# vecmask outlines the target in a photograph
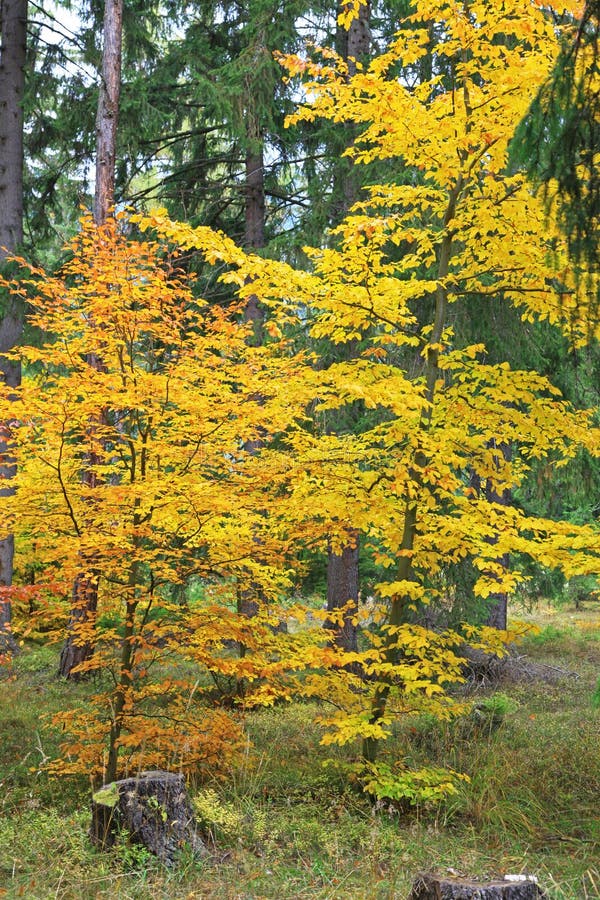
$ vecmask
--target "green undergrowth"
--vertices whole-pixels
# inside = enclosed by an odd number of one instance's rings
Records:
[[[43,763],[56,754],[60,737],[44,727],[47,716],[68,703],[84,703],[91,686],[75,686],[56,681],[57,648],[27,647],[0,683],[0,896],[34,898],[211,898],[255,900],[262,898],[362,898],[407,898],[413,876],[422,869],[450,870],[481,876],[534,872],[553,900],[591,900],[600,896],[600,823],[597,810],[600,793],[600,711],[591,703],[597,679],[598,632],[570,620],[527,640],[520,651],[555,673],[553,682],[518,682],[473,698],[474,710],[462,720],[441,724],[425,718],[403,721],[381,756],[386,766],[446,766],[469,776],[453,797],[437,807],[412,807],[384,799],[371,803],[352,781],[351,750],[339,750],[332,763],[331,750],[320,747],[315,705],[298,703],[254,712],[247,717],[248,748],[228,780],[191,784],[195,807],[212,852],[201,862],[183,853],[177,870],[162,871],[145,852],[122,841],[112,854],[92,850],[88,840],[90,786],[85,779],[50,778]]]

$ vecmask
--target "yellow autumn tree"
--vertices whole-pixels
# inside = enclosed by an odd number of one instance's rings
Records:
[[[513,303],[525,318],[540,318],[571,331],[590,279],[575,277],[564,241],[523,175],[508,168],[509,141],[557,57],[561,29],[549,9],[559,3],[417,0],[387,51],[350,77],[345,62],[328,50],[316,61],[297,56],[281,59],[291,76],[303,75],[307,102],[291,120],[325,117],[336,123],[352,122],[362,130],[348,153],[357,164],[396,158],[407,179],[372,186],[336,231],[336,247],[305,249],[312,265],[309,272],[244,254],[222,235],[170,222],[161,210],[140,219],[142,225],[230,266],[243,294],[251,289],[282,324],[299,310],[313,337],[341,342],[360,339],[368,344],[362,358],[335,364],[313,376],[315,413],[358,400],[379,412],[374,426],[354,436],[319,435],[318,430],[294,435],[293,500],[300,516],[308,514],[342,539],[349,527],[361,531],[374,546],[378,562],[390,571],[389,579],[377,587],[386,620],[359,658],[366,681],[340,669],[334,704],[327,740],[343,742],[363,737],[363,756],[371,763],[396,714],[428,709],[444,716],[452,705],[444,685],[460,676],[456,634],[436,635],[411,622],[412,610],[431,598],[439,570],[469,556],[480,573],[474,590],[480,598],[513,590],[521,575],[499,562],[509,554],[529,554],[546,565],[562,567],[567,575],[598,570],[600,541],[596,530],[526,517],[519,508],[487,501],[472,488],[472,474],[489,483],[497,496],[520,485],[533,458],[546,457],[560,466],[583,445],[597,453],[599,439],[588,414],[571,409],[548,380],[534,372],[513,371],[507,363],[487,364],[484,344],[459,346],[452,331],[453,306],[473,295],[490,304]],[[512,459],[499,459],[494,445],[499,439],[513,447]],[[432,77],[424,82],[418,77],[425,54],[430,54]],[[319,674],[306,680],[305,690],[324,693]]]
[[[569,408],[547,378],[487,362],[484,345],[459,346],[452,330],[452,309],[466,297],[521,306],[524,316],[540,316],[562,326],[589,280],[573,277],[563,242],[524,178],[507,170],[509,139],[557,55],[559,29],[539,4],[418,0],[387,52],[349,78],[345,64],[330,52],[319,62],[294,57],[284,61],[291,75],[303,73],[309,102],[297,116],[355,123],[362,131],[349,152],[358,163],[393,158],[411,178],[373,186],[336,231],[336,247],[307,249],[309,271],[244,253],[222,234],[169,221],[163,210],[135,219],[142,230],[154,229],[159,245],[123,240],[113,222],[98,231],[85,224],[62,278],[40,278],[33,321],[56,338],[21,351],[29,375],[10,410],[14,423],[11,451],[20,458],[16,499],[1,521],[43,560],[48,594],[71,581],[85,558],[101,576],[100,613],[119,610],[115,623],[101,619],[101,639],[92,665],[112,673],[113,685],[94,699],[93,708],[66,714],[75,766],[102,768],[107,779],[129,767],[173,758],[191,766],[235,743],[235,723],[222,713],[194,707],[205,676],[234,677],[248,684],[247,704],[300,693],[323,701],[326,743],[361,742],[371,792],[433,800],[452,788],[448,775],[373,769],[378,746],[397,716],[422,712],[448,717],[456,706],[446,687],[462,677],[458,646],[465,636],[499,648],[503,635],[430,631],[413,614],[438,591],[440,570],[470,556],[480,573],[475,590],[481,598],[512,589],[521,575],[498,561],[509,554],[528,554],[569,574],[599,571],[600,540],[595,530],[527,517],[517,508],[489,501],[472,488],[472,474],[488,482],[498,495],[521,484],[532,458],[545,456],[558,466],[584,445],[598,452],[592,417]],[[259,584],[266,599],[286,590],[296,549],[308,540],[346,539],[349,529],[362,533],[388,577],[377,586],[381,622],[364,634],[364,646],[356,654],[325,646],[303,630],[287,637],[273,632],[267,609],[250,621],[237,616],[226,594],[237,585]],[[188,280],[170,264],[169,249],[198,251],[221,268],[241,307],[250,294],[270,309],[267,343],[255,348],[233,305],[225,313],[194,300]],[[366,349],[360,357],[319,368],[285,339],[288,326],[341,343],[361,337]],[[320,413],[358,400],[376,412],[371,423],[357,434],[326,435],[317,427]],[[93,489],[81,488],[82,457],[99,460],[99,477]],[[499,460],[492,443],[499,438],[513,447],[512,458]],[[92,351],[103,357],[102,371],[91,371],[84,358]],[[417,78],[425,54],[431,54],[432,79]],[[227,652],[231,639],[250,649],[241,659]],[[171,590],[185,584],[187,604],[173,601]],[[194,578],[204,593],[201,603],[189,598]],[[165,659],[185,661],[184,671],[166,666]],[[40,520],[49,523],[40,541]]]
[[[16,585],[14,595],[37,609],[37,619],[48,625],[48,612],[64,626],[72,604],[70,584],[79,572],[99,585],[97,617],[76,614],[71,623],[74,642],[95,646],[93,655],[78,670],[95,672],[101,688],[85,707],[66,711],[55,718],[67,733],[63,759],[54,764],[58,772],[83,771],[107,780],[140,767],[222,768],[239,747],[241,731],[234,717],[205,700],[224,682],[244,683],[244,704],[267,703],[290,691],[288,674],[304,667],[302,647],[308,637],[278,634],[276,602],[288,591],[292,575],[288,515],[285,511],[287,476],[279,455],[267,450],[303,417],[302,361],[276,346],[255,347],[235,302],[225,310],[194,297],[191,278],[178,269],[166,246],[132,240],[122,233],[125,218],[118,217],[97,228],[88,217],[70,247],[70,259],[56,278],[34,270],[13,289],[30,293],[31,324],[42,332],[43,342],[15,350],[25,368],[21,389],[1,393],[0,408],[10,411],[9,454],[18,460],[15,497],[1,512],[0,529],[16,533],[20,572],[36,565],[35,585]],[[236,616],[235,592],[258,587],[266,603],[251,623]],[[92,465],[95,477],[81,482],[81,469]],[[92,353],[102,361],[95,369],[86,362]],[[246,448],[260,443],[266,458]],[[235,650],[240,644],[249,651],[242,657]]]

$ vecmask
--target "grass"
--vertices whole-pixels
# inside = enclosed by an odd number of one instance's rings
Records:
[[[471,776],[458,795],[437,809],[416,809],[407,814],[382,804],[375,808],[347,785],[339,767],[326,766],[312,704],[298,704],[257,712],[248,717],[249,749],[229,780],[195,786],[197,811],[214,842],[214,852],[202,862],[183,855],[179,868],[161,871],[145,853],[124,843],[111,855],[94,851],[88,841],[90,785],[83,779],[53,779],[44,771],[43,762],[57,752],[58,736],[44,728],[43,718],[69,701],[84,702],[88,688],[55,681],[56,649],[27,648],[1,683],[3,701],[0,710],[0,897],[53,898],[189,898],[243,900],[300,898],[380,900],[407,897],[414,874],[423,869],[451,870],[482,876],[522,871],[535,873],[553,900],[589,900],[600,897],[600,826],[597,809],[600,792],[600,712],[590,704],[600,661],[600,614],[591,608],[574,614],[569,610],[539,612],[542,632],[526,640],[522,650],[542,664],[576,672],[551,685],[539,682],[506,686],[490,706],[505,715],[501,727],[487,726],[485,717],[470,724],[441,725],[425,721],[404,723],[387,755],[409,755],[415,765],[431,762],[450,766]]]

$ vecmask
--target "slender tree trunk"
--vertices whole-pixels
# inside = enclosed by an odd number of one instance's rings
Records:
[[[253,108],[253,99],[249,95],[246,99],[247,109],[247,125],[246,134],[247,146],[245,160],[245,192],[244,196],[245,218],[244,247],[248,250],[260,250],[265,247],[266,207],[265,193],[264,138],[259,118],[259,111]],[[264,342],[264,327],[265,311],[256,294],[249,294],[243,316],[245,321],[252,324],[253,331],[250,341],[253,346],[259,347]],[[264,594],[259,584],[252,584],[248,587],[240,587],[237,596],[237,612],[249,619],[257,614],[260,602],[264,599]],[[259,438],[245,443],[245,450],[250,453],[257,453],[263,445],[263,441]],[[238,681],[238,691],[243,696],[245,689],[244,679]],[[244,656],[248,650],[241,642],[239,648],[240,657]],[[285,622],[281,622],[277,630],[286,631],[287,627]],[[260,543],[257,538],[256,552],[260,554]]]
[[[27,4],[26,0],[3,0],[0,5],[1,25],[0,70],[0,260],[13,252],[22,243],[23,233],[23,114],[22,103],[25,83]]]
[[[352,621],[358,612],[359,594],[359,551],[360,537],[357,531],[348,529],[348,544],[338,554],[328,549],[327,572],[327,610],[333,611],[350,604],[342,626],[329,625],[335,633],[334,644],[349,652],[357,651],[357,627]],[[370,0],[366,1],[347,30],[338,25],[336,40],[338,52],[347,63],[349,77],[356,73],[356,62],[366,58],[370,49]],[[359,186],[355,167],[340,152],[340,161],[334,185],[334,216],[341,221],[358,198]],[[344,149],[352,143],[354,129],[347,129],[344,138]],[[350,344],[348,358],[350,358],[354,347]]]
[[[108,751],[104,780],[105,785],[115,781],[119,772],[119,742],[126,720],[126,712],[134,682],[134,670],[136,655],[136,612],[140,598],[140,565],[137,558],[141,545],[140,539],[133,537],[133,558],[129,567],[124,630],[121,642],[118,676],[111,702],[111,722]],[[140,522],[139,508],[140,503],[139,498],[135,501],[135,510],[133,518],[134,529],[139,528]],[[140,464],[140,474],[143,481],[146,473],[146,450],[142,449]]]
[[[344,218],[353,204],[357,201],[360,186],[358,172],[352,161],[343,155],[345,150],[352,144],[358,132],[355,125],[348,123],[340,127],[333,143],[333,149],[336,159],[333,182],[333,199],[330,215],[332,223],[336,224]],[[371,0],[367,0],[360,6],[358,14],[347,29],[338,24],[336,32],[336,50],[348,66],[348,79],[357,73],[357,64],[366,60],[370,52],[371,36],[370,28]],[[342,0],[338,4],[338,13],[343,12],[347,4],[347,0]]]
[[[491,595],[488,614],[484,623],[488,626],[506,631],[507,623],[508,595],[504,592]],[[493,487],[489,480],[486,485],[485,493],[487,501],[509,507],[512,499],[510,490],[504,490],[500,495]],[[510,461],[511,455],[511,446],[505,443],[494,442],[496,452],[496,468],[499,467],[500,460]],[[509,562],[507,554],[498,557],[498,561],[504,570],[508,570]]]
[[[123,0],[105,0],[103,39],[102,77],[100,87],[96,123],[96,175],[94,209],[94,219],[97,225],[101,225],[105,222],[114,203],[116,146],[121,78]]]
[[[333,643],[344,650],[350,652],[356,652],[358,648],[358,629],[354,619],[358,608],[359,580],[359,534],[354,531],[354,535],[349,533],[349,541],[339,554],[329,551],[327,569],[327,607],[328,611],[338,610],[350,604],[342,625],[326,622],[325,626],[331,629],[334,635]],[[355,543],[350,542],[355,535]]]
[[[422,412],[419,427],[420,431],[427,432],[431,424],[439,370],[439,349],[447,319],[448,293],[445,283],[452,255],[452,233],[450,225],[456,214],[456,207],[464,186],[463,180],[460,176],[455,186],[450,190],[443,224],[445,229],[438,253],[437,272],[438,286],[436,290],[434,319],[425,360],[425,375],[427,408]],[[414,496],[406,499],[403,532],[399,550],[403,552],[399,559],[396,577],[398,581],[409,582],[415,580],[412,559],[419,513],[418,498]],[[386,637],[387,644],[384,654],[384,662],[396,667],[400,659],[401,652],[397,645],[396,627],[405,623],[411,600],[409,596],[398,595],[391,600],[389,624],[392,628]],[[386,676],[377,688],[371,712],[371,723],[377,723],[384,716],[392,680]],[[421,473],[427,461],[425,454],[420,450],[415,456],[411,475],[416,495],[422,484]],[[367,762],[375,762],[379,747],[379,740],[371,737],[363,739],[362,754]]]
[[[264,156],[262,140],[254,137],[255,146],[249,149],[246,154],[245,221],[245,229],[244,244],[247,249],[259,249],[265,247],[265,218],[266,212],[264,178]]]
[[[123,0],[105,0],[103,34],[103,55],[96,124],[96,177],[94,207],[94,220],[99,227],[106,222],[114,204],[116,145],[121,77]],[[95,624],[98,600],[99,573],[95,570],[94,559],[82,559],[82,572],[76,577],[73,588],[72,605],[67,637],[61,653],[59,675],[72,679],[80,677],[77,667],[93,658],[95,643],[92,637]],[[83,478],[83,487],[94,488],[97,483],[96,467],[100,459],[92,450]],[[88,353],[87,361],[91,368],[101,372],[103,365],[101,355]],[[99,411],[97,421],[90,421],[90,436],[93,441],[95,427],[101,423],[104,413]]]
[[[501,630],[507,630],[507,619],[508,597],[506,593],[498,592],[490,596],[487,605],[487,613],[482,624]],[[471,486],[478,496],[484,496],[487,502],[510,507],[512,500],[511,490],[507,489],[500,494],[494,487],[491,481],[487,478],[484,482],[474,471],[471,477]],[[494,467],[499,470],[501,459],[508,462],[511,458],[511,448],[509,444],[496,442],[493,438],[487,445],[494,451]],[[509,555],[505,554],[498,557],[496,561],[503,569],[507,570],[509,566]],[[490,538],[490,543],[496,543],[495,538]]]
[[[124,714],[128,697],[133,685],[133,668],[135,657],[134,648],[135,624],[135,614],[137,606],[137,599],[135,593],[135,584],[131,588],[131,595],[127,601],[124,635],[121,644],[121,653],[119,663],[119,681],[114,693],[112,709],[112,721],[109,736],[109,749],[106,768],[104,775],[104,782],[108,784],[116,780],[118,773],[118,758],[119,742],[125,721]],[[137,571],[133,577],[137,577]]]
[[[18,248],[23,238],[23,99],[25,78],[27,18],[27,0],[0,0],[0,215],[0,263]],[[20,364],[1,355],[18,344],[22,334],[24,314],[21,302],[15,298],[3,297],[0,325],[0,377],[10,387],[18,387],[21,379]],[[11,587],[13,575],[14,535],[9,535],[0,541],[0,655],[16,652],[17,646],[10,631],[11,615],[10,599],[3,589]],[[10,430],[7,424],[0,427],[0,456],[4,461],[0,468],[0,480],[5,481],[14,477],[16,470],[14,462],[5,455],[10,446]],[[0,497],[3,503],[15,492],[11,485],[0,488]]]
[[[94,636],[98,599],[99,574],[95,560],[92,556],[81,554],[80,558],[81,570],[74,580],[70,615],[66,640],[62,648],[59,665],[59,676],[77,681],[85,677],[90,673],[78,671],[78,667],[92,659],[95,648]],[[96,471],[101,459],[100,455],[92,450],[87,455],[82,480],[83,488],[92,491],[99,483]],[[94,432],[101,419],[101,415],[89,422],[89,436],[92,443],[94,439]],[[91,363],[88,355],[88,363],[100,371],[101,366],[96,358]],[[82,527],[93,527],[83,520]]]
[[[248,96],[247,131],[246,137],[248,145],[246,150],[245,165],[244,211],[245,217],[244,247],[248,250],[261,250],[265,245],[265,220],[266,212],[264,174],[264,145],[257,111],[252,109],[252,98]],[[245,321],[252,324],[253,331],[251,342],[253,346],[260,346],[264,338],[264,310],[256,294],[249,294],[243,316]],[[240,615],[251,617],[257,615],[261,592],[257,584],[249,587],[240,587],[237,596],[237,610]],[[245,448],[250,453],[257,453],[263,444],[261,440],[246,441]],[[246,646],[241,642],[239,648],[240,658],[246,654]],[[238,690],[244,694],[243,680],[239,682]]]
[[[266,213],[264,175],[264,149],[261,135],[249,136],[251,145],[246,152],[245,171],[245,224],[244,245],[247,250],[259,250],[265,246],[265,217]],[[256,295],[252,294],[248,297],[244,314],[245,320],[253,325],[254,334],[253,341],[257,347],[262,343],[263,337],[264,310],[261,306]]]

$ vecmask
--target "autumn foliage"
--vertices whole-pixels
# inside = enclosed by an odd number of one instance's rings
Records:
[[[83,625],[79,640],[93,640],[97,649],[86,668],[99,673],[99,691],[91,706],[58,717],[73,737],[60,771],[91,770],[110,779],[124,770],[156,764],[196,769],[232,754],[242,738],[237,714],[213,703],[226,695],[238,710],[299,695],[322,700],[326,743],[363,742],[362,755],[371,763],[397,716],[424,711],[446,717],[457,711],[447,686],[461,679],[460,644],[467,638],[498,650],[506,636],[470,628],[434,633],[419,615],[431,600],[445,602],[448,570],[468,557],[478,572],[474,591],[483,604],[499,592],[511,592],[523,575],[503,561],[518,554],[574,574],[597,571],[600,544],[596,530],[528,517],[517,507],[489,500],[472,486],[485,481],[497,498],[522,484],[532,460],[543,457],[560,466],[585,446],[595,454],[599,444],[591,415],[572,409],[544,376],[488,362],[483,343],[461,346],[453,333],[453,309],[467,298],[517,305],[525,318],[541,317],[576,334],[588,282],[571,269],[564,240],[522,174],[508,170],[509,141],[558,53],[558,29],[539,4],[513,1],[499,4],[420,0],[386,52],[351,78],[336,55],[282,60],[291,77],[302,74],[310,100],[294,118],[351,122],[363,129],[349,153],[357,163],[395,159],[412,177],[372,186],[323,248],[306,249],[311,266],[305,270],[243,252],[224,235],[170,221],[164,210],[132,217],[134,227],[154,234],[154,241],[130,238],[125,216],[97,228],[86,218],[59,277],[30,272],[31,322],[45,336],[42,344],[19,349],[28,374],[10,410],[12,451],[18,459],[17,498],[2,515],[2,527],[18,535],[21,572],[35,564],[34,604],[50,596],[67,610],[69,586],[85,562],[100,578],[98,618]],[[321,629],[305,625],[305,609],[285,607],[298,574],[302,549],[345,539],[350,530],[361,534],[381,572],[374,612],[356,655],[329,646]],[[194,278],[176,267],[180,251],[197,250],[231,289],[228,307],[210,306],[194,294]],[[359,342],[360,354],[325,367],[297,343],[297,333],[307,333],[309,348],[323,338],[338,343]],[[324,412],[358,402],[371,414],[355,433],[331,434],[320,427]],[[256,347],[240,314],[250,293],[268,310],[266,342]],[[258,614],[250,620],[235,612],[240,591],[259,598]],[[81,469],[94,459],[96,485],[82,486]],[[293,614],[298,627],[286,635],[276,625]],[[431,78],[419,76],[425,56],[433,60]],[[512,446],[510,457],[498,457],[498,439]],[[91,369],[89,354],[96,354],[103,364]]]
[[[277,678],[286,665],[251,656],[234,660],[216,652],[228,643],[253,648],[270,623],[258,616],[251,629],[232,615],[236,591],[250,588],[275,601],[289,585],[287,528],[281,512],[286,478],[276,462],[259,464],[246,447],[259,437],[264,448],[285,430],[302,393],[292,391],[299,363],[271,350],[251,347],[233,304],[226,312],[194,298],[189,279],[178,272],[164,247],[128,240],[121,232],[118,218],[97,229],[87,218],[60,277],[51,280],[32,270],[28,289],[34,289],[32,323],[47,336],[40,347],[24,347],[20,354],[30,373],[12,406],[12,449],[19,461],[17,495],[4,521],[20,538],[23,571],[34,564],[38,575],[29,592],[33,606],[61,592],[66,612],[72,583],[82,570],[99,578],[98,620],[84,619],[74,624],[76,641],[96,644],[95,656],[79,668],[102,673],[112,686],[94,699],[93,708],[60,717],[63,725],[86,733],[71,749],[78,766],[105,767],[113,776],[119,767],[99,749],[109,732],[112,753],[119,746],[132,766],[141,752],[146,763],[159,763],[156,754],[166,753],[181,766],[197,766],[198,759],[227,756],[194,701],[221,677],[253,682],[261,677],[262,700],[278,695]],[[180,676],[175,659],[192,661],[215,677],[201,689],[196,674]],[[209,715],[220,722],[218,732],[233,750],[232,726],[223,712]],[[269,499],[269,517],[264,516],[266,487],[276,492],[279,479],[281,496]],[[93,464],[94,483],[80,477]],[[102,361],[93,369],[88,363],[91,353]],[[203,598],[196,603],[187,595],[195,589]],[[153,677],[158,658],[162,664],[159,679]],[[221,585],[215,596],[210,584]]]

